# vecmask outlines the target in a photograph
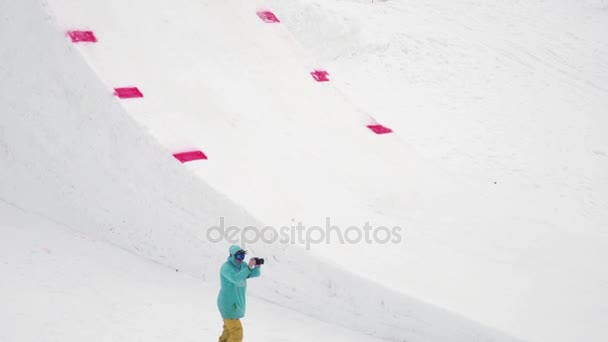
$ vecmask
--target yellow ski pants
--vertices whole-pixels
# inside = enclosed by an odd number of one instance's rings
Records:
[[[219,342],[242,342],[243,338],[243,330],[242,325],[240,319],[225,319],[224,322],[222,335],[219,338]]]

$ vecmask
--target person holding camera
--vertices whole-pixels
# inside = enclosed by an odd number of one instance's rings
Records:
[[[241,342],[243,339],[243,330],[240,318],[244,317],[246,308],[246,297],[247,279],[261,276],[260,265],[264,264],[264,259],[258,258],[251,258],[248,263],[244,262],[245,256],[247,252],[237,245],[232,245],[229,249],[229,254],[228,259],[222,266],[220,272],[221,288],[218,297],[217,304],[223,320],[223,332],[219,338],[219,342]]]

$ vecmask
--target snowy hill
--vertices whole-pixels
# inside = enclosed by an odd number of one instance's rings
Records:
[[[12,326],[0,336],[4,340],[77,340],[150,340],[215,338],[218,318],[215,311],[216,274],[229,242],[208,242],[208,229],[224,219],[227,226],[325,226],[327,218],[340,229],[365,225],[403,228],[399,243],[312,244],[250,243],[249,250],[270,260],[262,279],[251,286],[253,300],[245,328],[251,340],[300,341],[318,339],[417,341],[510,341],[514,338],[535,341],[605,340],[608,274],[602,267],[608,245],[608,168],[605,111],[608,107],[608,45],[605,39],[607,11],[601,1],[547,3],[539,1],[494,4],[428,1],[225,1],[25,1],[1,4],[0,178],[3,245],[2,273],[16,275],[0,289],[10,305],[0,316]],[[181,165],[170,154],[188,149],[201,149],[210,159]],[[74,44],[64,35],[67,30],[93,30],[98,42]],[[49,314],[49,307],[69,299],[83,301],[96,294],[102,297],[92,302],[95,310],[74,304]],[[138,86],[144,98],[121,100],[113,96],[113,87]],[[365,125],[380,123],[395,130],[393,134],[375,135]],[[281,23],[264,23],[255,12],[272,9]],[[331,82],[315,82],[309,72],[327,69]],[[26,304],[31,293],[50,300]],[[76,316],[82,329],[69,331]]]

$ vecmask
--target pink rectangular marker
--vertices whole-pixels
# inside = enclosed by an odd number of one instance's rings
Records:
[[[71,38],[72,42],[76,43],[81,42],[97,42],[97,38],[92,31],[70,30],[72,31],[67,31],[67,35]]]
[[[261,11],[258,11],[257,14],[260,19],[266,23],[280,23],[279,19],[276,16],[273,12],[265,10]]]
[[[367,125],[367,127],[375,133],[378,134],[383,134],[392,133],[393,131],[389,128],[379,124],[376,124],[372,125]]]
[[[181,162],[183,163],[196,160],[204,160],[208,159],[206,155],[201,151],[199,150],[194,150],[196,151],[191,151],[176,153],[172,155]]]
[[[144,97],[140,90],[136,87],[124,87],[120,88],[114,88],[114,95],[122,99],[133,98],[140,98]]]
[[[327,71],[321,70],[316,70],[310,73],[315,80],[315,81],[320,82],[326,82],[330,81],[328,77],[329,73]]]

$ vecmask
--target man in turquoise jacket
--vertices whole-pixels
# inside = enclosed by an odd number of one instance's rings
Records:
[[[260,276],[260,265],[256,265],[255,258],[251,258],[248,264],[244,262],[246,251],[242,250],[239,245],[232,245],[229,249],[229,254],[228,259],[222,266],[220,271],[221,289],[218,296],[217,304],[224,322],[222,335],[219,338],[219,342],[241,342],[243,338],[243,330],[240,318],[244,317],[246,309],[246,279]]]

